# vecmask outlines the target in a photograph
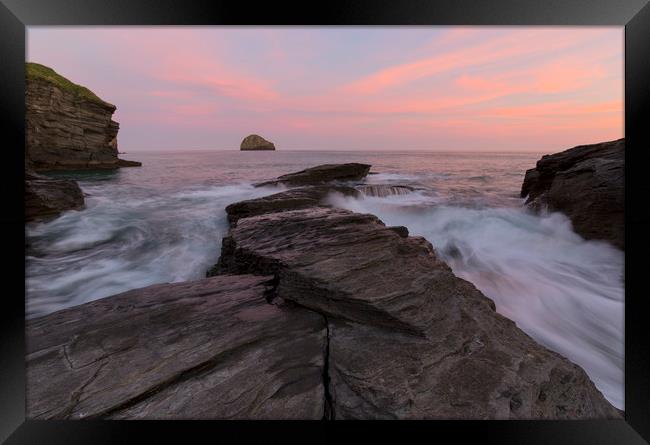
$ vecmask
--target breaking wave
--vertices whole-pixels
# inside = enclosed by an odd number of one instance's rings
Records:
[[[30,318],[132,289],[163,282],[174,282],[202,278],[207,269],[217,261],[220,251],[221,240],[228,228],[224,207],[233,202],[277,192],[276,188],[255,188],[247,184],[217,186],[184,190],[168,195],[136,196],[133,188],[102,184],[84,186],[83,191],[87,193],[86,208],[81,211],[69,211],[53,221],[27,225],[28,255],[26,259],[27,317]]]
[[[455,274],[469,281],[495,301],[497,311],[516,322],[518,326],[538,341],[583,367],[599,389],[612,404],[622,409],[624,404],[623,384],[624,324],[624,253],[606,242],[584,240],[573,231],[570,219],[559,213],[536,215],[523,208],[478,208],[437,205],[429,195],[411,194],[406,196],[352,198],[333,194],[329,199],[331,204],[358,212],[375,214],[388,225],[402,225],[407,227],[412,235],[423,236],[432,243],[439,256],[449,264]]]

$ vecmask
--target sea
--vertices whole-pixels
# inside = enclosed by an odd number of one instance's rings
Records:
[[[121,157],[141,161],[144,166],[113,171],[53,173],[49,176],[76,179],[86,196],[86,208],[67,212],[53,221],[26,224],[26,315],[32,318],[136,288],[158,283],[199,279],[218,260],[222,238],[228,230],[225,208],[230,203],[283,191],[282,187],[255,188],[252,184],[320,164],[354,162],[372,164],[371,173],[364,182],[366,194],[357,198],[332,195],[327,199],[332,205],[379,216],[387,225],[405,225],[411,234],[425,237],[458,276],[468,280],[495,302],[497,311],[512,320],[531,337],[581,366],[608,400],[619,409],[624,409],[624,253],[606,242],[585,240],[573,231],[570,220],[564,214],[547,212],[536,214],[527,209],[519,194],[526,169],[533,168],[542,153],[490,153],[307,151],[240,152],[230,151],[129,152]]]

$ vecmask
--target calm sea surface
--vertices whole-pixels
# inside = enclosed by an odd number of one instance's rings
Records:
[[[606,397],[616,406],[623,409],[623,253],[604,242],[586,241],[573,232],[570,221],[562,213],[535,215],[524,209],[519,193],[526,169],[533,167],[540,154],[485,153],[341,152],[287,151],[265,152],[216,151],[129,153],[124,158],[142,161],[144,166],[109,172],[56,174],[77,180],[86,195],[86,209],[69,212],[52,222],[31,224],[26,227],[27,317],[34,317],[132,289],[156,283],[199,279],[218,259],[221,241],[228,228],[224,208],[230,203],[277,192],[277,188],[255,188],[250,184],[323,163],[365,162],[373,165],[366,184],[410,185],[414,192],[383,197],[368,196],[357,199],[334,195],[329,198],[333,205],[378,215],[387,225],[406,225],[412,234],[425,236],[458,276],[467,279],[495,301],[498,311],[516,322],[529,335],[583,367]]]

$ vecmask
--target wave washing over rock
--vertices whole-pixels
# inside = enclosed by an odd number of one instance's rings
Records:
[[[400,196],[368,198],[355,189],[349,193],[323,194],[320,180],[318,186],[245,201],[227,206],[231,227],[223,242],[219,264],[210,273],[218,276],[188,283],[152,286],[54,313],[28,322],[28,380],[31,390],[28,399],[28,416],[40,418],[282,418],[286,417],[339,419],[352,418],[611,418],[619,416],[580,367],[538,344],[507,318],[495,311],[495,304],[469,282],[457,277],[443,261],[444,257],[484,261],[470,236],[465,247],[433,238],[438,253],[425,238],[411,236],[403,226],[388,227],[376,216],[339,209],[334,206],[362,206],[387,199],[390,207]],[[439,235],[459,225],[460,218],[435,218],[443,227],[434,232]],[[581,240],[574,235],[558,242]],[[150,350],[166,351],[152,357]],[[161,344],[151,349],[151,339]]]
[[[431,197],[413,194],[403,201],[396,197],[384,199],[368,197],[356,198],[333,195],[328,202],[332,205],[358,212],[375,214],[388,224],[407,226],[411,233],[423,236],[435,246],[437,253],[457,275],[471,282],[486,295],[494,300],[498,312],[516,321],[518,326],[541,343],[571,359],[587,370],[591,378],[615,406],[623,409],[624,351],[624,256],[623,252],[604,242],[585,240],[574,232],[570,220],[560,213],[545,213],[538,215],[521,208],[476,208],[439,205],[431,206]]]
[[[380,173],[336,185],[308,187],[309,192],[277,186],[256,188],[250,184],[273,175],[271,159],[261,152],[253,159],[238,160],[237,153],[151,155],[141,171],[128,169],[113,173],[74,175],[88,196],[85,210],[67,212],[57,220],[27,226],[28,311],[35,326],[48,318],[40,316],[65,308],[84,308],[77,305],[148,284],[201,278],[219,256],[218,247],[230,224],[234,226],[260,212],[268,214],[328,205],[378,215],[398,237],[422,235],[433,244],[437,258],[450,265],[455,275],[468,280],[496,303],[496,311],[513,320],[534,339],[584,368],[599,390],[616,406],[622,408],[623,254],[605,242],[585,241],[573,232],[567,218],[557,214],[537,214],[524,210],[518,194],[525,167],[534,163],[534,156],[449,157],[444,155],[375,155]],[[312,346],[301,346],[308,365],[296,364],[302,376],[320,375],[308,384],[272,361],[261,367],[275,378],[245,392],[268,399],[301,405],[305,418],[325,415],[325,407],[315,408],[314,401],[331,407],[334,392],[327,393],[322,372],[333,355],[308,352],[323,349],[330,339],[346,331],[327,322],[316,335]],[[185,353],[197,358],[158,377],[175,382],[152,401],[150,412],[137,402],[130,409],[118,402],[112,412],[94,411],[101,417],[157,417],[161,406],[174,406],[178,417],[201,417],[195,406],[182,404],[173,392],[196,398],[196,388],[220,373],[212,357],[230,356],[225,344],[201,356],[189,342]],[[84,339],[80,332],[89,332],[91,325],[77,325],[80,335],[63,347],[74,368],[80,363],[84,372],[97,371],[97,376],[76,373],[72,380],[90,378],[88,403],[106,403],[98,398],[111,382],[110,373],[121,367],[119,359],[135,360],[149,344],[145,341],[139,346],[108,339],[113,333],[98,331],[99,337]],[[178,338],[169,318],[185,312],[208,295],[218,295],[222,288],[236,288],[246,275],[222,276],[217,281],[199,280],[179,293],[178,306],[163,303],[166,284],[96,301],[125,315],[120,307],[137,298],[154,298],[142,307],[155,309],[161,324],[149,328],[162,338]],[[276,175],[283,175],[294,161],[294,171],[321,163],[331,163],[343,155],[310,153],[298,155],[278,152]],[[258,296],[275,302],[281,313],[293,303],[276,298],[281,287],[274,274],[261,278]],[[266,305],[243,313],[222,310],[231,319],[254,321],[253,336],[265,329]],[[245,336],[245,344],[233,343],[233,360],[242,360],[259,350],[245,346],[255,338]],[[279,411],[256,411],[241,405],[243,417],[283,417]],[[39,343],[32,343],[31,358],[43,357],[46,363],[54,364],[59,350],[46,357]],[[521,415],[525,402],[520,393],[509,398],[511,416]],[[56,411],[60,417],[93,417],[81,402],[78,410]],[[189,369],[211,369],[191,379],[176,378]],[[350,163],[365,163],[369,154],[347,154]],[[88,357],[95,357],[102,368],[83,367]],[[341,405],[337,418],[358,415]],[[363,192],[365,188],[387,191],[382,198]],[[281,334],[270,334],[277,349],[285,341]],[[217,405],[209,405],[207,417],[220,417]],[[136,365],[132,378],[149,379]],[[292,390],[292,382],[314,391]],[[180,172],[191,171],[192,186]],[[374,326],[365,343],[378,336]],[[106,363],[113,351],[119,351],[112,364]],[[118,330],[132,332],[129,321]],[[143,387],[132,387],[136,400]],[[268,323],[277,323],[277,318],[269,312]],[[312,335],[303,330],[299,326],[296,335]],[[225,176],[216,184],[213,179],[218,173]],[[267,267],[263,261],[250,267]],[[361,326],[373,320],[354,321]],[[391,342],[400,335],[390,333]],[[356,326],[353,337],[361,335]],[[221,392],[229,385],[222,381]],[[161,305],[153,303],[161,295]],[[401,195],[403,188],[414,189]],[[430,170],[417,170],[424,164]]]
[[[545,155],[537,162],[535,168],[527,170],[520,194],[525,198],[528,205],[536,209],[544,208],[565,213],[569,216],[577,233],[588,239],[602,239],[610,242],[621,249],[625,249],[624,226],[624,208],[625,194],[624,183],[625,161],[625,139],[620,139],[615,141],[579,146],[551,155]]]
[[[206,188],[188,189],[163,195],[153,194],[126,185],[115,185],[91,181],[82,181],[84,192],[88,194],[85,211],[70,211],[53,221],[28,226],[28,250],[26,258],[27,314],[30,318],[132,289],[162,282],[175,282],[201,278],[206,268],[218,259],[218,250],[213,247],[227,231],[227,222],[224,207],[235,200],[272,193],[267,189],[257,189],[248,184],[216,186]]]

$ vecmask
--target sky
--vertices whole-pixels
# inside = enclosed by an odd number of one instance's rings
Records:
[[[379,150],[555,152],[575,146],[624,137],[624,27],[119,27],[72,27],[28,27],[26,60],[45,64],[74,82],[86,86],[103,99],[118,106],[113,118],[120,123],[118,142],[120,151],[213,150],[238,149],[243,137],[254,132],[275,143],[277,150]]]

